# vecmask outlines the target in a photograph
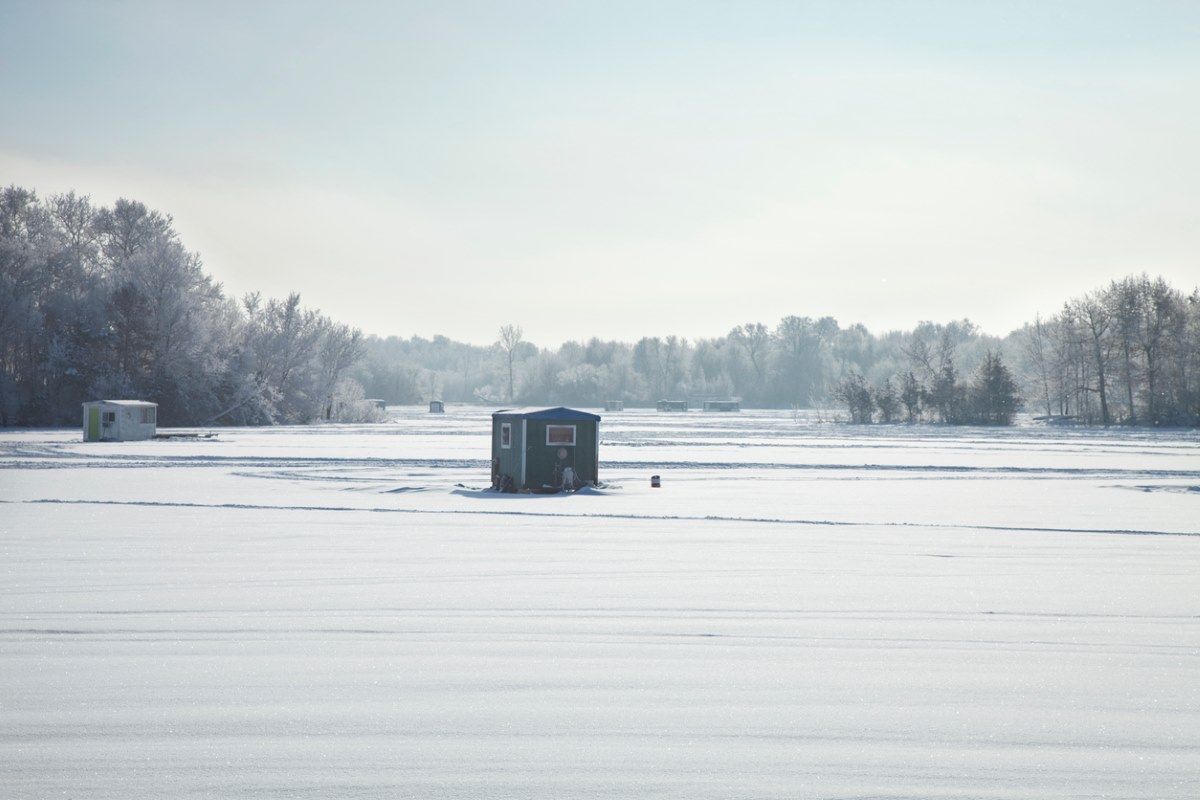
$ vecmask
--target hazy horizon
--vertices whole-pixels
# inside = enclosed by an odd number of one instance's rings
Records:
[[[105,3],[47,2],[0,5],[0,89],[8,102],[0,133],[0,181],[49,194],[73,190],[106,205],[123,196],[173,216],[182,240],[230,294],[300,292],[306,304],[371,334],[492,343],[501,324],[516,323],[539,346],[590,337],[627,341],[650,335],[714,338],[747,321],[774,326],[783,316],[829,316],[879,332],[966,318],[997,337],[1058,309],[1064,300],[1142,271],[1189,292],[1196,284],[1200,197],[1199,112],[1188,100],[1200,87],[1200,7],[1181,3],[752,3],[561,4],[409,3]]]

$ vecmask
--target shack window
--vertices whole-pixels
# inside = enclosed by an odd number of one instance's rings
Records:
[[[576,426],[572,425],[548,425],[546,431],[546,445],[565,445],[574,446],[576,443]]]
[[[102,422],[108,424],[115,423],[116,417],[116,413],[111,411],[102,412]]]
[[[156,408],[150,407],[152,408],[145,408],[141,409],[141,422],[144,424],[156,424]]]
[[[501,423],[500,434],[500,440],[501,448],[506,449],[511,448],[511,423]]]

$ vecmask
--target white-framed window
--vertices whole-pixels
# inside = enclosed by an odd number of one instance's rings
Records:
[[[576,425],[548,425],[546,429],[546,444],[554,446],[574,446],[576,443]]]
[[[111,411],[104,411],[101,415],[102,422],[108,424],[115,423],[116,417],[116,413]]]
[[[512,427],[511,423],[505,422],[500,425],[500,446],[504,449],[510,449],[512,442]]]

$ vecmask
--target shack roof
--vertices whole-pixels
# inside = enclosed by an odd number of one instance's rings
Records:
[[[85,402],[84,405],[100,404],[98,403],[130,407],[156,407],[157,403],[147,401],[131,400],[105,400],[98,400]]]
[[[493,413],[493,417],[505,416],[518,417],[529,419],[589,421],[599,422],[602,417],[590,413],[563,407],[542,408],[530,407],[500,410]]]

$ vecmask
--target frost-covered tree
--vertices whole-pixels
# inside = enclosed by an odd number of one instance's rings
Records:
[[[515,396],[514,387],[514,368],[519,348],[523,341],[523,331],[519,325],[507,324],[500,328],[498,343],[505,357],[507,369],[508,389],[507,398],[510,403]]]
[[[739,393],[746,397],[757,400],[762,397],[765,388],[767,369],[771,343],[771,334],[767,327],[761,323],[747,323],[732,329],[727,338],[733,347],[742,354],[751,367],[751,373],[747,380],[737,384]]]
[[[844,403],[849,411],[851,422],[857,424],[868,424],[872,421],[874,412],[876,407],[874,394],[862,375],[853,370],[847,377],[836,386],[835,391],[836,397]]]
[[[102,208],[98,212],[93,226],[100,234],[100,241],[105,263],[110,269],[120,267],[146,248],[158,242],[176,240],[172,217],[149,209],[142,203],[122,198],[117,200],[112,208]]]
[[[1053,398],[1057,395],[1052,389],[1057,371],[1053,357],[1051,324],[1038,315],[1032,323],[1026,324],[1019,333],[1020,339],[1019,343],[1025,366],[1024,379],[1027,386],[1032,387],[1031,395],[1037,396],[1043,406],[1048,417],[1054,414]]]
[[[1073,332],[1079,348],[1090,355],[1097,395],[1100,405],[1100,423],[1106,426],[1110,424],[1111,418],[1109,410],[1107,374],[1110,360],[1112,339],[1109,335],[1111,316],[1104,298],[1093,293],[1068,303],[1064,307],[1062,316],[1067,330]]]
[[[1188,365],[1193,350],[1188,348],[1189,309],[1185,296],[1161,279],[1151,279],[1146,274],[1129,277],[1065,302],[1062,313],[1046,322],[1037,339],[1040,353],[1023,347],[1022,373],[1038,368],[1044,376],[1040,393],[1058,413],[1095,423],[1197,424],[1197,414],[1188,410]]]
[[[675,336],[662,337],[644,337],[634,345],[632,356],[633,368],[645,386],[647,399],[660,399],[687,392],[684,378],[690,351],[687,341]]]
[[[302,356],[295,359],[289,376],[288,356],[297,352],[287,341],[269,336],[271,325],[286,317],[290,302],[272,301],[239,308],[207,274],[198,255],[186,249],[174,229],[171,217],[123,197],[110,208],[96,208],[88,197],[69,193],[39,200],[33,191],[10,186],[0,192],[0,424],[76,424],[81,401],[103,397],[143,397],[159,403],[159,424],[271,421],[285,417],[301,419],[313,416],[313,397],[326,400],[356,352],[335,346],[345,327],[297,311],[301,319],[326,325],[326,360],[317,365]]]
[[[824,396],[827,372],[825,367],[828,345],[839,329],[837,322],[828,316],[815,321],[808,317],[787,316],[781,320],[775,331],[775,354],[771,397],[777,402],[808,407]]]

